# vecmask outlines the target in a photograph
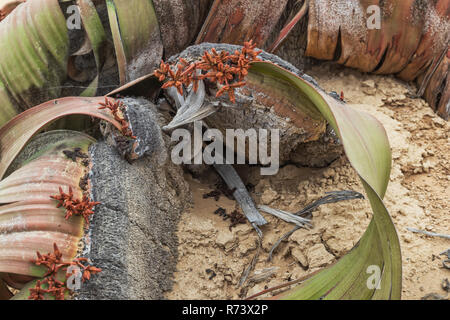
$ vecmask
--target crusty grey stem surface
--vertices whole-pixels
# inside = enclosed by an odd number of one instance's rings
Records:
[[[189,187],[182,177],[181,167],[175,166],[168,158],[160,156],[167,153],[165,146],[157,143],[147,148],[141,144],[142,149],[147,151],[144,157],[131,163],[123,159],[115,148],[104,141],[93,144],[90,150],[93,164],[90,174],[93,201],[101,201],[100,205],[96,206],[89,231],[89,235],[83,255],[91,259],[95,266],[100,267],[103,271],[84,284],[75,299],[163,299],[165,292],[171,289],[173,274],[176,267],[178,242],[175,234],[177,227],[179,215],[190,202]],[[127,101],[134,114],[139,114],[142,123],[155,123],[155,113],[149,110],[150,106],[145,101],[140,104]],[[162,138],[160,129],[153,141],[160,141]],[[156,145],[159,149],[155,150]]]

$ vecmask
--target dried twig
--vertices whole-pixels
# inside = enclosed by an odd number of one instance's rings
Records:
[[[180,95],[184,95],[184,89],[192,85],[193,92],[197,92],[200,81],[206,79],[221,86],[217,92],[216,97],[220,96],[227,92],[231,102],[235,104],[235,89],[246,85],[244,79],[248,74],[251,62],[260,60],[257,56],[263,51],[259,50],[255,50],[256,46],[252,41],[245,42],[240,51],[238,50],[231,54],[225,51],[218,52],[212,47],[211,52],[205,51],[200,60],[193,63],[189,63],[185,59],[180,58],[175,70],[168,64],[161,60],[160,68],[154,71],[154,75],[162,82],[165,81],[161,88],[165,89],[175,87]],[[203,70],[206,74],[202,74]]]
[[[428,294],[421,298],[421,300],[447,300],[447,297],[445,296],[440,295],[436,293],[431,293],[429,294]]]
[[[210,115],[216,111],[217,107],[212,104],[205,104],[205,94],[206,94],[204,82],[199,79],[197,91],[191,90],[186,99],[179,97],[182,97],[177,90],[171,90],[169,93],[174,100],[177,106],[178,110],[175,116],[170,123],[163,127],[163,130],[170,130],[185,124],[200,120]]]
[[[299,227],[306,227],[304,226],[312,227],[312,226],[310,222],[311,220],[293,214],[282,210],[270,208],[270,207],[263,205],[259,205],[258,208],[263,211],[270,214],[275,216],[289,223],[291,223],[295,224]]]
[[[258,245],[257,250],[251,262],[247,268],[245,269],[244,270],[241,276],[238,286],[239,287],[243,285],[247,279],[250,273],[254,268],[258,259],[260,252],[262,244],[262,240],[260,236],[257,241],[258,241]]]
[[[416,233],[418,233],[423,234],[428,236],[439,237],[447,239],[450,239],[450,235],[442,234],[431,232],[426,231],[413,228],[407,227],[406,229],[411,232]]]
[[[337,191],[327,192],[325,196],[308,205],[304,208],[296,213],[297,215],[305,217],[321,205],[325,204],[334,203],[346,200],[359,199],[364,199],[364,196],[360,193],[355,191],[349,190],[344,190],[342,191]]]
[[[441,54],[437,59],[438,60],[433,59],[435,62],[434,67],[429,69],[425,76],[423,81],[422,82],[418,91],[417,92],[416,97],[420,97],[422,96],[430,81],[443,59],[447,53],[448,49],[448,45],[444,47],[444,49]],[[449,44],[448,40],[446,44]]]

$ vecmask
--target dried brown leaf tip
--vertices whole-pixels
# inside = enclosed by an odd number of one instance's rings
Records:
[[[185,59],[181,58],[176,65],[176,71],[174,71],[170,65],[161,60],[160,69],[155,70],[154,74],[161,82],[165,81],[162,87],[164,89],[171,87],[175,87],[180,94],[183,94],[184,88],[192,84],[195,93],[198,88],[198,81],[207,79],[211,82],[216,83],[222,86],[217,92],[216,97],[220,96],[227,93],[231,102],[235,103],[235,89],[244,86],[246,83],[242,80],[248,75],[248,71],[253,61],[261,61],[257,56],[263,51],[255,50],[256,46],[252,41],[245,42],[241,50],[236,50],[233,55],[226,51],[222,51],[219,53],[213,48],[211,52],[205,51],[200,60],[189,64]]]
[[[74,196],[73,191],[71,187],[69,187],[69,193],[64,193],[61,187],[59,189],[60,195],[49,196],[51,198],[58,201],[57,207],[63,207],[66,209],[66,213],[65,218],[68,219],[73,215],[81,215],[84,219],[86,223],[85,226],[87,229],[89,226],[89,216],[95,213],[92,210],[94,206],[100,204],[100,202],[93,202],[84,194],[82,199],[75,199]]]
[[[83,282],[90,279],[91,275],[101,272],[101,269],[91,265],[87,266],[82,263],[89,261],[85,258],[77,258],[71,262],[62,262],[62,254],[56,244],[54,242],[54,253],[41,254],[37,251],[37,259],[33,261],[37,266],[44,266],[48,269],[44,276],[44,280],[38,280],[34,288],[29,288],[30,292],[29,299],[38,300],[44,300],[44,294],[48,294],[52,296],[57,300],[64,300],[66,291],[67,292],[71,290],[67,287],[67,282],[62,282],[57,279],[57,275],[60,270],[66,270],[66,278],[69,278],[73,273],[68,273],[67,270],[70,266],[76,266],[83,270],[82,279]]]
[[[109,109],[114,117],[114,119],[120,123],[122,128],[121,133],[125,136],[129,137],[133,139],[137,139],[136,138],[133,134],[131,129],[130,129],[128,121],[124,118],[125,104],[121,101],[112,99],[112,98],[105,97],[105,101],[104,103],[100,103],[100,105],[99,109]]]

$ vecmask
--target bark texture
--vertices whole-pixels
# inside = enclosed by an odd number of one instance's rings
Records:
[[[189,187],[183,179],[181,167],[176,166],[170,161],[160,130],[154,130],[159,125],[157,113],[152,110],[154,106],[142,99],[127,99],[126,102],[131,113],[139,117],[139,121],[130,119],[135,126],[139,123],[146,124],[149,128],[135,129],[151,132],[154,136],[141,139],[141,146],[147,150],[142,158],[130,163],[122,157],[116,149],[105,141],[101,141],[92,146],[90,150],[93,163],[90,175],[93,201],[101,201],[101,205],[97,206],[86,240],[84,256],[90,258],[95,265],[104,270],[83,285],[76,299],[164,299],[164,293],[172,287],[172,276],[176,266],[178,241],[175,234],[180,214],[190,201]]]

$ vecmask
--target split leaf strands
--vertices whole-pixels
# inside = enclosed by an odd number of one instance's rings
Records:
[[[80,185],[86,175],[89,147],[95,140],[85,134],[72,131],[51,131],[44,135],[55,134],[65,137],[50,145],[40,145],[22,162],[21,166],[0,182],[0,203],[7,203],[0,208],[0,217],[10,217],[10,224],[0,223],[0,229],[8,228],[6,234],[0,234],[1,241],[9,243],[13,250],[0,258],[0,272],[20,274],[38,278],[27,285],[16,297],[34,299],[50,298],[61,299],[66,298],[68,292],[66,274],[58,272],[74,264],[84,273],[80,276],[83,281],[90,279],[91,275],[100,272],[100,269],[86,265],[87,260],[83,258],[76,258],[78,251],[78,245],[83,236],[83,226],[88,229],[90,216],[94,213],[93,207],[101,203],[90,200],[87,189],[83,189]],[[59,100],[41,107],[36,107],[40,112],[31,108],[6,125],[11,130],[0,130],[0,140],[5,142],[2,157],[3,170],[7,170],[11,162],[32,136],[46,123],[65,114],[67,109],[59,109],[59,102],[66,106],[63,101]],[[104,111],[98,110],[100,99],[90,105],[86,98],[76,98],[85,111],[90,110],[87,114],[96,115],[113,123],[120,128],[120,124]],[[15,140],[7,139],[8,135],[18,133],[26,140]],[[54,253],[40,254],[45,250],[49,250],[53,243]],[[37,252],[38,260],[33,259],[32,252]]]

